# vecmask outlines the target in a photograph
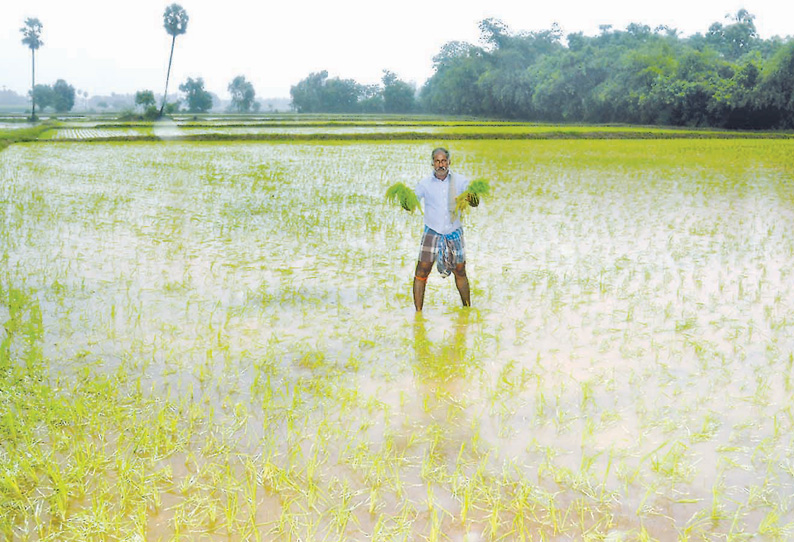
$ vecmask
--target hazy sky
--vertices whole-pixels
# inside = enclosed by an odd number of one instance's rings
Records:
[[[794,3],[789,0],[664,0],[646,2],[634,0],[466,0],[439,3],[422,0],[400,0],[388,2],[366,2],[362,0],[275,0],[258,2],[237,0],[180,0],[190,17],[186,34],[177,37],[169,91],[175,91],[187,77],[203,77],[206,89],[228,99],[227,85],[236,75],[244,75],[254,86],[258,97],[289,97],[289,88],[312,72],[327,69],[330,77],[352,78],[361,83],[379,83],[384,68],[395,72],[401,79],[421,85],[432,73],[432,58],[446,41],[458,40],[478,43],[478,21],[488,17],[500,18],[513,31],[543,30],[558,22],[564,34],[581,31],[594,36],[603,23],[623,30],[630,22],[675,27],[684,35],[706,31],[713,22],[727,22],[725,16],[744,8],[756,16],[756,26],[762,38],[794,35]],[[30,86],[31,56],[19,30],[27,17],[38,17],[43,24],[43,46],[36,54],[36,82],[50,84],[60,78],[90,94],[126,93],[146,89],[162,94],[171,38],[162,27],[162,14],[169,0],[138,0],[122,3],[111,0],[0,0],[0,86],[25,94]]]

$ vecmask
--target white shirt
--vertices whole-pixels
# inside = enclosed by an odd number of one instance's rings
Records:
[[[417,197],[424,200],[424,222],[426,226],[440,234],[449,234],[461,227],[460,217],[455,212],[454,220],[449,211],[449,195],[450,179],[454,175],[455,196],[461,195],[468,187],[470,181],[459,174],[449,171],[447,176],[443,181],[438,179],[434,173],[419,181],[415,189]]]

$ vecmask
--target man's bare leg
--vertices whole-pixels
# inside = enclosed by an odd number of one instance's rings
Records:
[[[461,300],[464,307],[467,307],[471,305],[470,298],[470,293],[469,282],[466,274],[465,263],[457,264],[454,270],[455,282],[457,288],[460,295]]]
[[[432,269],[433,263],[431,262],[420,262],[417,263],[413,285],[413,294],[415,307],[417,312],[422,311],[425,291],[427,279]]]

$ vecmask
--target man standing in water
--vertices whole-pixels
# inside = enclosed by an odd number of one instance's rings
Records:
[[[443,148],[437,148],[432,151],[433,174],[419,181],[414,191],[419,200],[424,199],[424,231],[420,245],[420,250],[413,285],[413,298],[417,312],[422,311],[426,284],[434,263],[442,277],[454,274],[456,284],[463,306],[470,306],[470,297],[469,284],[465,267],[465,247],[462,226],[456,207],[456,198],[466,191],[470,181],[459,174],[450,171],[450,152]],[[478,198],[468,193],[466,198],[469,205],[474,207],[479,204]]]

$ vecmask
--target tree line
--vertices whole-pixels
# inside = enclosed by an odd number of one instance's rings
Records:
[[[416,97],[415,87],[401,80],[392,71],[384,70],[380,85],[362,85],[351,79],[329,78],[327,70],[311,74],[292,87],[290,91],[293,108],[300,113],[408,113],[417,112],[419,108]]]
[[[722,23],[714,22],[706,32],[683,38],[677,30],[663,26],[652,29],[644,24],[630,24],[624,31],[603,25],[598,36],[570,33],[564,43],[560,27],[534,32],[512,32],[504,22],[491,18],[479,22],[481,45],[449,41],[433,59],[434,72],[411,100],[406,91],[408,85],[389,75],[382,87],[374,89],[349,80],[327,77],[327,72],[313,73],[291,88],[293,106],[299,111],[315,112],[418,111],[437,114],[468,115],[528,121],[645,124],[756,129],[794,128],[794,42],[789,38],[760,39],[752,14],[742,9]],[[389,99],[389,90],[398,90],[399,100]]]
[[[757,129],[794,128],[794,42],[789,38],[760,39],[752,14],[742,9],[722,22],[713,23],[706,32],[683,38],[676,29],[634,23],[619,31],[606,24],[595,37],[573,32],[564,38],[559,27],[533,32],[512,32],[504,22],[491,18],[479,22],[480,45],[449,41],[433,59],[434,72],[419,90],[386,69],[379,85],[365,85],[348,78],[330,77],[327,71],[312,73],[290,88],[293,110],[308,113],[426,113],[479,116],[530,121],[645,124]],[[66,112],[74,105],[74,88],[60,78],[53,86],[35,84],[35,52],[43,45],[41,21],[29,17],[21,29],[24,44],[31,48],[31,117],[35,119],[36,105]],[[163,99],[158,109],[152,90],[138,91],[136,101],[147,117],[156,118],[179,109],[179,103],[166,103],[176,36],[186,33],[189,17],[179,4],[170,4],[163,13],[163,27],[172,38]],[[201,78],[189,78],[180,86],[186,111],[197,113],[212,109],[212,98]],[[233,110],[242,113],[259,110],[253,85],[240,74],[228,84]]]
[[[202,77],[194,78],[188,77],[186,81],[178,86],[183,98],[175,102],[167,102],[164,98],[159,109],[156,105],[156,99],[153,90],[143,90],[135,93],[135,105],[140,107],[143,111],[143,117],[148,120],[156,119],[164,115],[169,115],[182,110],[191,113],[204,113],[213,108],[214,104],[212,94],[204,88],[204,81]],[[238,113],[258,112],[261,106],[256,99],[256,94],[252,83],[246,80],[243,75],[238,75],[230,82],[227,89],[232,96],[230,110]],[[185,109],[180,109],[181,105]]]

